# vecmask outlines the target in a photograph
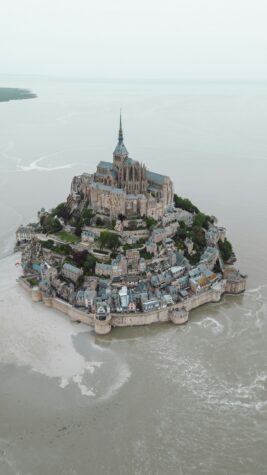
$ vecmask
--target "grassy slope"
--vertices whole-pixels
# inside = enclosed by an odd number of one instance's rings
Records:
[[[80,241],[80,238],[77,236],[71,233],[69,233],[65,231],[60,231],[56,233],[55,232],[55,236],[57,236],[61,239],[69,243],[73,243],[72,244],[76,243]]]

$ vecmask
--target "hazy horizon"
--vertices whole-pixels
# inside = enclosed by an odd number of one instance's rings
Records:
[[[265,25],[267,6],[263,0],[237,0],[233,3],[229,0],[200,0],[196,3],[192,0],[167,0],[163,3],[158,0],[151,0],[130,2],[119,0],[115,0],[111,3],[107,0],[103,0],[98,4],[81,0],[59,0],[55,3],[49,0],[44,3],[38,0],[11,0],[1,6],[0,33],[1,44],[5,46],[0,53],[1,67],[1,74],[14,75],[34,75],[77,78],[115,80],[181,80],[185,81],[200,80],[255,80],[259,81],[267,79],[267,64],[265,60],[267,48],[267,31]]]

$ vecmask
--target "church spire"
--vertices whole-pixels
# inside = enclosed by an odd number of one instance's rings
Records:
[[[118,138],[120,144],[121,143],[123,142],[123,133],[122,126],[122,122],[121,109],[120,112],[120,121],[119,134]]]
[[[118,142],[113,154],[114,163],[117,165],[123,161],[124,159],[128,157],[128,152],[124,144],[123,139],[122,120],[121,112],[120,110],[120,114],[119,129]]]

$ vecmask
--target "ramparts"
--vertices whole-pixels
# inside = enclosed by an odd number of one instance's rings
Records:
[[[205,304],[219,302],[224,294],[239,294],[245,291],[246,285],[246,276],[241,276],[232,280],[228,279],[224,279],[209,290],[195,295],[181,302],[175,304],[169,307],[162,308],[145,313],[137,313],[113,314],[105,320],[98,320],[94,314],[90,314],[80,310],[68,303],[56,297],[47,296],[36,286],[32,288],[24,277],[20,277],[18,281],[22,287],[30,293],[33,301],[38,302],[42,301],[46,306],[60,311],[70,317],[71,321],[81,322],[93,327],[96,333],[103,335],[109,333],[113,327],[143,326],[162,322],[171,322],[177,325],[182,324],[188,321],[190,311]]]

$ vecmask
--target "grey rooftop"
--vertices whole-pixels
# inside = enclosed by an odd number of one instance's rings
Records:
[[[110,191],[111,193],[124,195],[125,193],[126,192],[122,189],[106,185],[103,184],[98,182],[93,182],[91,185],[92,189],[93,188],[99,189],[105,191]]]
[[[152,182],[157,183],[161,185],[162,185],[167,177],[163,175],[153,172],[147,170],[146,172],[146,176],[149,181],[154,181]]]
[[[63,265],[63,269],[64,269],[77,274],[81,272],[81,268],[80,270],[78,267],[71,265],[73,264],[66,263]]]
[[[113,164],[112,162],[100,161],[97,166],[97,167],[102,168],[111,169],[113,168]]]

